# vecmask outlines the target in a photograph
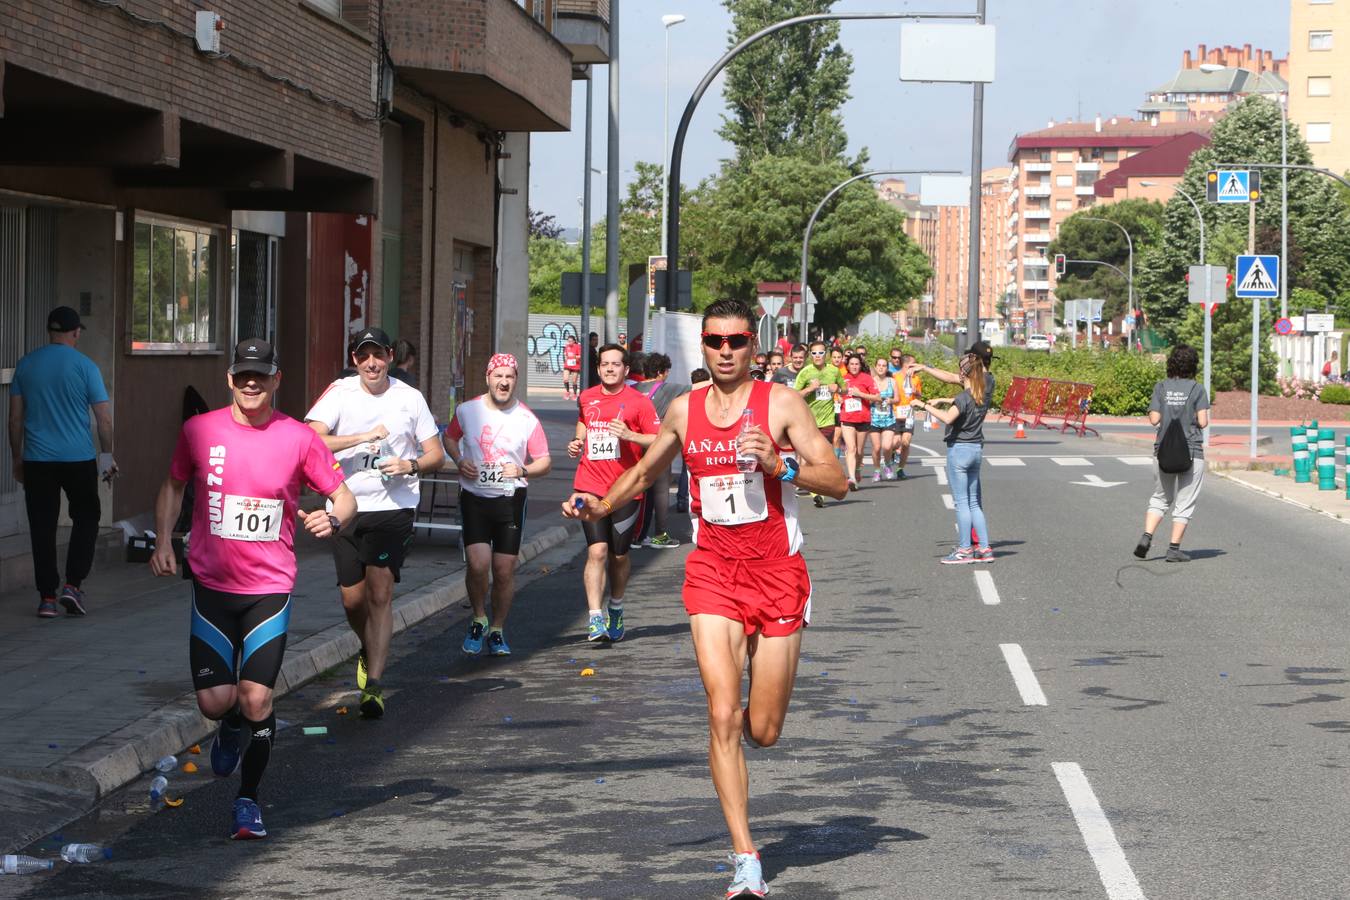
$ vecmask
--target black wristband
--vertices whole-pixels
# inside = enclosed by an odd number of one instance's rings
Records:
[[[420,472],[420,467],[418,459],[410,459],[411,469],[411,475],[417,476]]]
[[[342,522],[335,514],[329,513],[328,518],[334,535],[340,532]]]

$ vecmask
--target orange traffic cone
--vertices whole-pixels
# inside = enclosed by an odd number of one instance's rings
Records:
[[[1019,419],[1016,424],[1016,431],[1014,437],[1016,439],[1025,439],[1026,435],[1023,421]]]

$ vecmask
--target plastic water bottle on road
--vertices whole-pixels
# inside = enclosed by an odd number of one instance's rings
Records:
[[[149,796],[150,806],[152,811],[158,811],[164,804],[164,799],[167,789],[167,780],[163,775],[159,775],[152,780],[149,790]]]
[[[751,454],[741,451],[740,439],[751,431],[753,427],[753,414],[751,409],[747,407],[741,415],[739,435],[737,440],[736,463],[738,471],[742,473],[748,474],[755,471],[759,464],[758,458]]]
[[[111,859],[112,855],[111,849],[98,844],[90,843],[72,843],[64,845],[60,852],[61,858],[68,863],[88,863],[105,859]]]
[[[177,768],[178,762],[176,756],[172,755],[168,755],[158,760],[155,764],[155,769],[162,773],[168,773]]]
[[[9,854],[3,857],[3,873],[9,874],[25,875],[52,869],[54,865],[53,861],[37,859],[29,856]]]

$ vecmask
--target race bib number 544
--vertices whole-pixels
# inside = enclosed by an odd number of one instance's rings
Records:
[[[763,473],[757,471],[746,474],[733,474],[701,477],[699,481],[701,512],[702,519],[711,524],[734,526],[766,520],[768,514]]]
[[[606,430],[587,430],[587,458],[593,461],[610,461],[619,459],[619,438]]]

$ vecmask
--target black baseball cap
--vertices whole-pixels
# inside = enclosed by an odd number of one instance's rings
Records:
[[[53,309],[49,314],[47,322],[47,331],[60,332],[70,332],[84,327],[77,311],[69,306],[60,306]]]
[[[240,342],[235,349],[233,363],[229,369],[229,374],[254,373],[270,376],[276,374],[279,370],[274,349],[270,343],[261,339],[251,338]]]
[[[386,332],[379,328],[367,328],[357,334],[353,340],[353,351],[358,351],[363,344],[374,343],[385,349],[391,348],[393,344]]]
[[[972,344],[967,352],[980,358],[984,365],[988,368],[993,358],[992,346],[987,340],[979,340]]]

